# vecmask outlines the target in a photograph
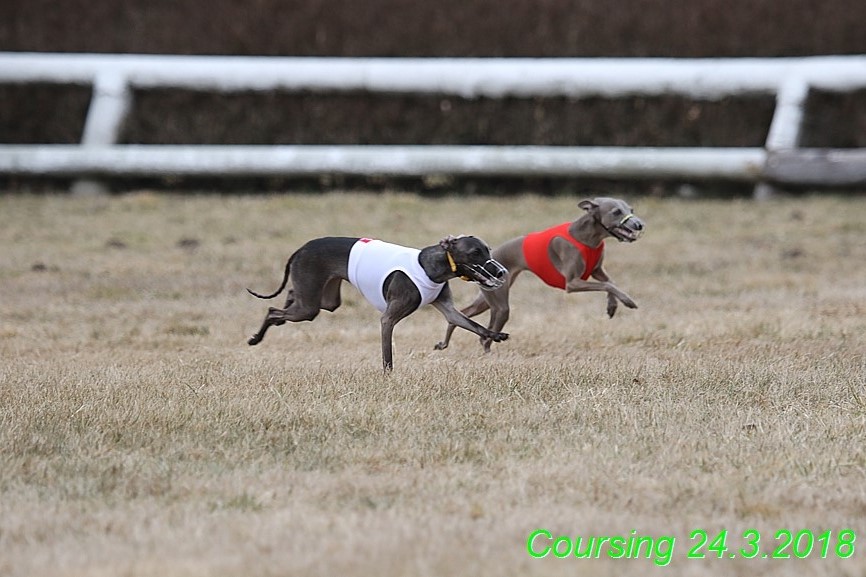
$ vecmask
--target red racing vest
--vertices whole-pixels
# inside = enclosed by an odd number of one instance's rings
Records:
[[[548,247],[553,238],[559,236],[564,238],[572,244],[581,252],[585,266],[581,279],[587,280],[597,265],[604,251],[604,240],[596,247],[589,247],[573,238],[568,231],[571,223],[567,222],[542,231],[530,233],[525,236],[522,246],[524,257],[529,269],[543,281],[547,284],[556,288],[565,289],[566,282],[564,277],[555,267],[549,258]]]

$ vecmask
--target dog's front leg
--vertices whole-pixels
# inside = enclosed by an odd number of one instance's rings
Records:
[[[561,237],[557,237],[552,240],[549,246],[551,260],[565,280],[565,289],[567,293],[578,292],[603,291],[608,293],[608,314],[612,317],[617,308],[616,298],[629,308],[638,308],[631,298],[614,284],[603,270],[601,260],[595,267],[591,274],[595,281],[584,280],[581,278],[585,269],[585,263],[582,255],[577,248]]]
[[[618,308],[618,300],[616,295],[611,292],[607,292],[607,313],[609,318],[613,318]],[[613,286],[615,286],[608,275],[601,266],[598,266],[592,274],[593,278],[603,283],[607,283]],[[623,291],[623,293],[634,306],[629,308],[637,308],[637,305]]]
[[[381,317],[381,342],[382,348],[383,370],[387,373],[393,369],[393,329],[398,322],[413,312],[417,308],[418,302],[408,307],[404,303],[400,303],[392,307],[393,303],[389,303],[388,307]],[[420,294],[417,300],[420,301]]]
[[[490,308],[484,293],[480,290],[474,302],[459,312],[463,315],[470,318],[482,313]],[[435,345],[435,350],[443,350],[449,346],[451,337],[456,325],[449,322],[444,339]]]
[[[446,285],[438,297],[430,304],[445,317],[449,324],[458,326],[476,334],[484,339],[489,339],[494,342],[501,342],[508,339],[509,334],[490,330],[466,317],[455,308],[453,304],[450,288]]]
[[[381,341],[382,351],[383,369],[385,373],[389,373],[393,368],[393,329],[396,323],[386,312],[381,318]]]
[[[620,300],[626,307],[633,309],[638,308],[636,303],[632,300],[630,296],[624,292],[611,282],[606,282],[586,281],[579,278],[567,279],[565,290],[569,293],[576,292],[604,291],[608,293],[608,314],[612,316],[610,300],[612,298]],[[614,305],[613,309],[615,313],[616,308]]]
[[[613,318],[617,310],[618,306],[618,301],[614,295],[608,293],[607,298],[607,313],[609,318]]]
[[[384,286],[384,296],[387,304],[381,318],[381,338],[383,366],[383,370],[387,373],[393,369],[393,328],[399,321],[408,316],[421,305],[421,295],[417,288],[405,273],[396,270],[386,280]]]

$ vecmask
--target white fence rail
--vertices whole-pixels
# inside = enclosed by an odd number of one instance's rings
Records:
[[[758,182],[821,185],[866,185],[866,154],[861,150],[814,150],[797,148],[805,101],[811,88],[840,92],[866,88],[866,56],[753,59],[429,59],[237,57],[0,53],[0,83],[73,83],[93,86],[94,91],[80,145],[0,145],[0,174],[92,177],[126,175],[261,175],[362,174],[407,175],[445,174],[466,175],[518,175],[629,178],[719,178]],[[777,107],[763,148],[657,148],[501,146],[208,146],[116,145],[123,120],[132,106],[133,89],[169,87],[222,92],[257,90],[332,92],[431,93],[469,98],[516,96],[616,97],[673,94],[709,100],[738,95],[775,94]]]
[[[766,155],[762,149],[750,148],[699,149],[612,148],[513,146],[270,146],[240,145],[185,146],[181,145],[147,146],[132,145],[91,147],[55,145],[38,147],[24,146],[0,147],[0,171],[8,165],[23,174],[99,174],[112,176],[162,174],[242,176],[251,174],[273,176],[288,174],[306,176],[326,173],[354,175],[375,174],[402,176],[441,174],[493,176],[572,176],[578,174],[612,178],[673,177],[755,180],[760,174]]]

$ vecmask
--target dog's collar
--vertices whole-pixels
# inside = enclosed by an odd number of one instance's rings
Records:
[[[452,273],[457,273],[457,265],[450,253],[450,251],[445,250],[449,265]],[[461,280],[470,281],[471,279],[464,275],[460,276]]]

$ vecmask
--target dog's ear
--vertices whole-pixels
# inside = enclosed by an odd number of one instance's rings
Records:
[[[454,243],[458,237],[452,235],[448,235],[448,236],[444,238],[439,241],[439,245],[442,249],[447,251],[452,249]]]
[[[598,202],[593,199],[585,199],[580,202],[578,206],[585,211],[589,211],[599,206]]]
[[[449,235],[441,240],[439,242],[439,246],[445,250],[453,250],[457,241],[468,236],[464,235]]]

